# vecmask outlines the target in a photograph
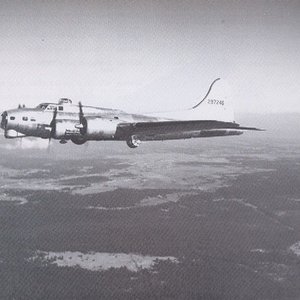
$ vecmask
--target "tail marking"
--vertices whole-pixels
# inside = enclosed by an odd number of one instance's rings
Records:
[[[193,109],[197,108],[200,104],[204,102],[210,93],[212,88],[216,81],[220,80],[220,78],[218,78],[214,80],[211,84],[208,90],[208,91],[205,96],[199,103],[192,107],[192,109]]]

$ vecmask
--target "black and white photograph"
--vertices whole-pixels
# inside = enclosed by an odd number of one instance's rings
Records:
[[[0,0],[0,300],[69,300],[128,299],[296,300],[300,297],[300,0]]]

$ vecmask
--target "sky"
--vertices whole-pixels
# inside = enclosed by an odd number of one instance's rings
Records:
[[[300,25],[300,1],[178,1],[174,0],[146,1],[12,1],[0,0],[0,110],[14,108],[20,103],[29,107],[37,105],[42,102],[55,102],[62,97],[72,98],[74,102],[81,101],[85,104],[116,108],[136,112],[161,111],[191,107],[201,100],[214,79],[220,77],[230,84],[232,101],[236,112],[245,113],[261,113],[300,112]]]

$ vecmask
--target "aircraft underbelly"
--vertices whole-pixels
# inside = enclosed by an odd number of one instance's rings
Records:
[[[49,138],[50,132],[50,127],[44,124],[35,124],[27,125],[19,124],[14,126],[15,129],[13,130],[19,133],[19,136],[27,136],[34,137]]]

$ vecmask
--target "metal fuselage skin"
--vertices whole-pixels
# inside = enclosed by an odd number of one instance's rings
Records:
[[[6,120],[2,120],[1,126],[5,131],[5,138],[32,137],[38,137],[46,139],[50,138],[51,127],[50,126],[53,116],[54,110],[57,110],[55,139],[64,140],[75,138],[80,136],[80,131],[76,126],[80,124],[78,114],[79,109],[78,105],[68,104],[54,104],[50,104],[40,105],[40,107],[31,109],[27,108],[21,108],[7,111],[2,114],[2,118],[6,117]],[[165,119],[135,114],[129,114],[120,110],[83,106],[84,114],[88,123],[86,136],[86,140],[122,140],[122,137],[116,137],[117,126],[121,123],[148,122],[153,122]],[[5,127],[3,122],[6,122]]]
[[[67,98],[61,98],[57,104],[53,103],[42,103],[35,108],[29,109],[24,107],[3,112],[1,116],[1,126],[4,130],[6,138],[33,137],[39,137],[45,139],[59,139],[63,144],[70,140],[74,143],[80,145],[87,141],[116,140],[125,140],[128,146],[132,148],[137,148],[141,141],[147,141],[181,139],[239,135],[245,130],[258,130],[257,128],[241,127],[234,120],[233,111],[228,102],[228,97],[223,94],[225,89],[221,86],[215,90],[211,90],[221,78],[217,78],[211,84],[204,98],[196,105],[189,109],[177,111],[171,111],[149,115],[130,114],[120,110],[111,109],[88,106],[83,106],[80,101],[78,105],[73,105],[71,100]]]

